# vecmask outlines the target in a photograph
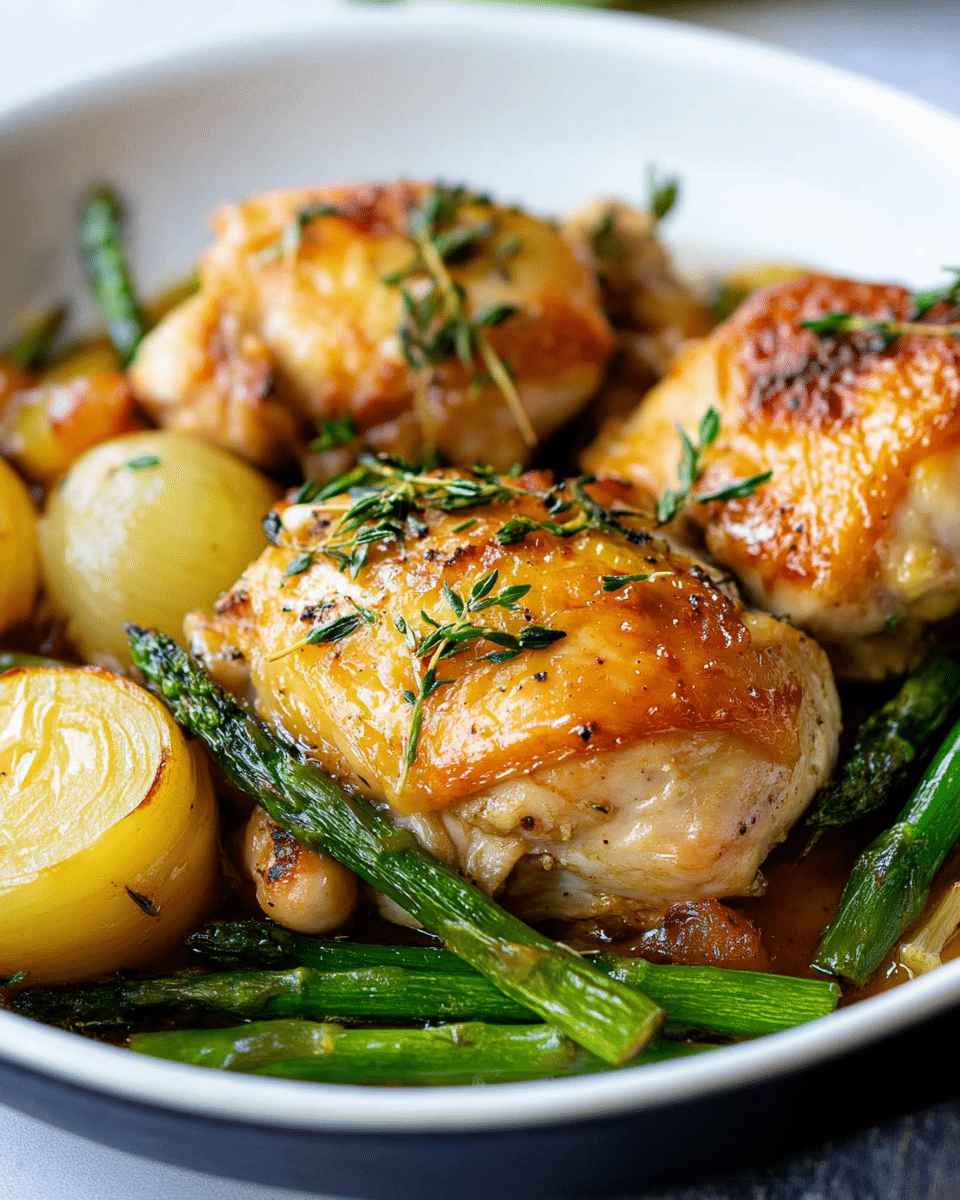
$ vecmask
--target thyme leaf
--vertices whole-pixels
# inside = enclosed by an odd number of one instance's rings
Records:
[[[356,438],[356,426],[352,414],[348,413],[340,417],[317,421],[318,436],[309,443],[308,449],[315,452],[324,452],[348,444]]]
[[[760,486],[769,481],[773,473],[771,470],[736,481],[714,492],[706,494],[699,494],[693,498],[697,504],[705,504],[715,501],[724,501],[749,497]]]
[[[670,576],[673,572],[667,571],[645,573],[605,575],[601,577],[603,591],[608,593],[618,591],[631,582],[644,582],[658,578]]]
[[[292,577],[305,573],[313,565],[314,555],[312,551],[304,551],[296,556],[288,565],[281,577],[280,582],[281,589],[287,580]]]
[[[616,229],[615,211],[611,208],[602,213],[594,225],[590,233],[590,242],[593,253],[598,262],[614,262],[622,260],[626,254],[626,248]]]
[[[733,481],[714,492],[691,496],[692,489],[702,476],[704,468],[702,462],[704,453],[709,446],[715,443],[719,435],[721,424],[720,413],[711,405],[705,412],[698,423],[697,442],[693,442],[680,424],[676,426],[681,443],[681,457],[678,467],[678,488],[664,491],[658,502],[657,517],[659,524],[665,524],[675,519],[689,499],[701,504],[747,497],[772,477],[772,471],[763,472],[743,479]]]
[[[329,622],[312,631],[305,639],[306,644],[313,645],[338,642],[356,631],[364,617],[358,613],[344,615]]]
[[[500,573],[495,569],[474,582],[466,596],[456,593],[445,580],[442,586],[443,597],[454,618],[444,624],[423,610],[420,615],[425,629],[417,634],[402,617],[395,620],[396,627],[404,636],[418,664],[425,663],[417,691],[404,688],[403,697],[413,710],[403,756],[403,768],[397,791],[402,793],[416,758],[423,727],[426,701],[438,690],[453,683],[453,678],[439,678],[436,671],[443,660],[458,656],[483,641],[502,648],[476,657],[476,661],[504,663],[525,652],[545,648],[566,636],[565,632],[534,624],[526,625],[516,634],[478,624],[470,617],[494,605],[508,611],[516,611],[518,603],[530,590],[530,585],[511,585],[494,594]]]
[[[674,176],[657,177],[655,166],[651,165],[648,168],[648,193],[647,206],[655,221],[659,223],[673,210],[679,197],[680,187],[680,179]]]
[[[268,655],[265,660],[268,663],[273,663],[308,645],[329,644],[342,640],[355,632],[366,618],[358,612],[343,615],[313,629],[309,634],[292,645]]]
[[[292,259],[296,257],[302,244],[304,230],[312,221],[325,216],[339,216],[343,215],[337,207],[326,203],[320,202],[302,207],[285,227],[280,238],[262,248],[255,256],[258,265],[263,265],[281,257]]]

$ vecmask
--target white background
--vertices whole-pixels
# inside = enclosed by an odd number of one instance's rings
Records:
[[[0,0],[0,43],[4,50],[0,82],[0,106],[123,60],[140,46],[169,50],[204,44],[226,28],[255,36],[258,30],[295,25],[338,0]],[[953,0],[792,3],[734,3],[718,0],[705,4],[675,3],[647,4],[644,10],[751,36],[875,77],[950,109],[960,110],[960,3]],[[0,1200],[294,1200],[304,1194],[220,1180],[147,1162],[103,1148],[0,1107]]]

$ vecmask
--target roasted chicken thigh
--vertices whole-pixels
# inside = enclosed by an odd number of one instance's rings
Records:
[[[397,824],[414,830],[425,845],[529,917],[583,918],[617,913],[649,924],[678,900],[750,893],[765,854],[783,838],[833,767],[840,723],[830,666],[815,642],[789,624],[747,609],[695,554],[662,535],[644,492],[620,485],[556,486],[536,472],[517,479],[448,471],[427,475],[382,465],[387,487],[356,476],[354,491],[281,506],[270,520],[275,540],[210,614],[187,619],[193,649],[212,672],[234,690],[251,690],[259,712],[339,778],[379,802]]]
[[[916,331],[895,336],[871,328],[831,336],[801,326],[830,312],[850,312],[871,321],[908,320],[916,302],[905,289],[811,274],[758,293],[707,339],[682,352],[670,376],[647,396],[629,419],[610,421],[584,458],[589,470],[631,479],[660,493],[677,486],[678,424],[694,439],[702,414],[712,405],[720,415],[720,435],[702,457],[703,473],[692,494],[708,495],[739,479],[772,470],[770,482],[726,503],[688,504],[686,512],[701,528],[714,559],[732,570],[754,604],[789,617],[823,642],[840,674],[869,678],[904,671],[920,652],[924,627],[960,609],[960,340]],[[957,321],[960,311],[940,302],[919,316],[924,325]]]
[[[571,418],[597,389],[612,343],[591,270],[552,224],[464,191],[416,182],[271,192],[222,209],[214,219],[215,241],[200,262],[200,292],[172,312],[145,340],[129,373],[141,402],[161,423],[220,443],[267,468],[303,454],[325,422],[350,420],[369,446],[419,459],[424,446],[436,447],[449,461],[466,464],[481,460],[504,468],[530,457],[532,445]],[[322,473],[325,464],[307,460],[308,473]]]

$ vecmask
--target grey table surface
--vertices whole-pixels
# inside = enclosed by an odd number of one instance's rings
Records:
[[[960,111],[960,0],[872,0],[742,3],[715,0],[711,3],[649,3],[644,11],[757,38],[887,82],[950,110]],[[745,1174],[673,1190],[638,1193],[631,1200],[960,1200],[960,1083],[956,1097]],[[203,0],[156,0],[131,4],[125,0],[0,0],[0,22],[6,46],[19,46],[0,71],[0,103],[121,58],[133,39],[173,49],[181,42],[185,25],[194,43],[215,35],[228,10],[231,27],[255,30],[331,0],[231,0],[232,4],[204,4]],[[0,1200],[306,1200],[305,1194],[224,1180],[154,1163],[101,1147],[0,1106]],[[949,1050],[931,1061],[931,1072],[949,1070]]]

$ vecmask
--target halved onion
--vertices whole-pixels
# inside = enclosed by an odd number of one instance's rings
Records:
[[[30,615],[39,580],[39,569],[36,539],[36,518],[33,504],[26,487],[15,472],[4,460],[0,459],[0,631],[27,619]]]
[[[181,640],[184,615],[197,608],[208,608],[265,547],[262,519],[277,497],[273,485],[255,469],[218,447],[176,433],[152,431],[118,437],[95,447],[76,461],[51,497],[38,529],[43,571],[53,609],[66,619],[66,633],[86,661],[109,666],[131,662],[122,622],[131,620]]]
[[[29,983],[68,982],[145,964],[173,947],[208,912],[218,877],[217,809],[206,765],[198,746],[188,743],[161,703],[131,681],[97,668],[30,668],[0,675],[0,977],[27,970]]]

